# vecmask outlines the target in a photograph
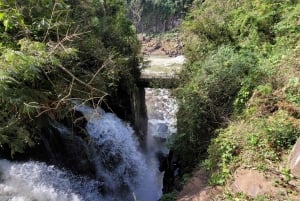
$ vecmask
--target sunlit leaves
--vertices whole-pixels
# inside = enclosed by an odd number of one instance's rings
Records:
[[[87,101],[94,100],[100,103],[103,99],[103,94],[114,94],[120,84],[129,90],[138,73],[134,74],[137,70],[139,45],[130,22],[126,18],[124,6],[121,0],[110,0],[104,1],[96,0],[86,1],[72,0],[68,1],[60,0],[24,0],[8,1],[0,0],[0,55],[0,118],[0,140],[0,146],[8,147],[12,154],[23,151],[27,147],[32,145],[38,135],[42,135],[39,130],[38,119],[47,118],[51,112],[51,118],[59,120],[67,117],[72,111],[71,100],[75,98]]]
[[[24,28],[24,26],[25,26],[23,17],[14,6],[13,2],[7,3],[8,2],[4,3],[3,1],[0,1],[1,2],[0,7],[0,20],[5,28],[5,31],[7,31],[11,29],[19,27],[20,28]]]

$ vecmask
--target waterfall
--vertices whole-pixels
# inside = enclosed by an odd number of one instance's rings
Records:
[[[131,127],[120,120],[115,114],[109,113],[105,113],[99,110],[95,110],[87,106],[81,105],[75,109],[82,112],[88,121],[86,129],[90,136],[93,144],[93,156],[97,172],[97,177],[105,181],[104,185],[105,185],[107,191],[117,193],[115,200],[132,200],[133,193],[139,201],[157,201],[161,195],[161,190],[158,186],[158,164],[150,158],[140,152],[137,140],[135,139],[134,132]]]
[[[60,170],[53,166],[49,166],[44,163],[34,162],[13,163],[6,160],[0,160],[0,171],[1,175],[0,190],[0,200],[3,201],[99,201],[103,199],[96,189],[102,184],[98,181],[76,176],[66,171]]]
[[[95,178],[89,178],[75,175],[65,170],[61,170],[53,166],[38,162],[30,162],[14,163],[4,160],[0,160],[0,200],[9,201],[98,201],[133,201],[135,198],[140,201],[157,201],[161,197],[162,191],[161,180],[158,168],[158,162],[154,156],[140,151],[139,144],[135,136],[132,128],[112,113],[106,113],[100,109],[94,109],[84,105],[76,105],[75,109],[83,114],[87,121],[86,126],[86,130],[90,141],[85,145],[89,150],[88,156],[94,165],[96,170],[96,174]],[[58,129],[64,135],[69,132],[67,128],[62,127]]]
[[[155,153],[155,154],[159,160],[160,164],[159,168],[163,173],[161,184],[164,193],[167,193],[171,191],[174,185],[174,181],[175,177],[179,174],[178,157],[173,153],[169,153],[168,145],[172,144],[172,140],[174,135],[177,131],[177,122],[176,115],[178,108],[176,100],[172,95],[170,89],[166,89],[160,88],[156,89],[150,88],[145,88],[145,94],[146,104],[148,116],[148,130],[147,141],[149,153]]]
[[[172,137],[177,131],[177,123],[176,114],[178,107],[175,98],[172,97],[170,89],[156,88],[158,89],[150,88],[145,88],[145,94],[146,104],[148,116],[148,146],[152,149],[156,149],[157,152],[160,152],[167,156],[168,150],[165,145],[172,142]]]

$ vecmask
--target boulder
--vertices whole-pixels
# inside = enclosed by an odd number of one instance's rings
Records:
[[[254,197],[261,195],[276,195],[279,190],[273,186],[272,181],[267,179],[262,173],[256,170],[252,169],[237,169],[234,175],[234,180],[231,186],[232,191],[236,193],[240,193],[241,192],[247,195],[247,196]]]
[[[290,154],[289,159],[289,166],[291,170],[291,172],[295,177],[300,178],[300,138],[299,138],[293,148]]]
[[[166,135],[168,132],[168,125],[167,125],[163,123],[159,123],[157,129],[158,134],[161,135]]]
[[[210,186],[208,183],[208,176],[205,170],[202,169],[198,171],[187,181],[182,190],[178,195],[176,201],[205,201],[218,200],[213,198],[217,197],[217,195],[221,194],[222,190],[222,188],[218,186]]]

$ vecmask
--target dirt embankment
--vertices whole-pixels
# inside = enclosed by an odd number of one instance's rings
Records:
[[[184,186],[182,190],[178,195],[177,197],[177,201],[209,201],[211,200],[219,194],[222,192],[221,187],[219,187],[209,186],[208,181],[208,176],[205,170],[201,169],[195,173]]]
[[[138,37],[142,44],[142,46],[141,51],[143,55],[167,55],[171,57],[174,57],[179,55],[183,55],[183,49],[184,45],[180,38],[179,34],[175,33],[171,35],[166,35],[152,36],[144,34],[139,34]]]

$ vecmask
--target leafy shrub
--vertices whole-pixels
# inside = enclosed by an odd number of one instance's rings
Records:
[[[170,193],[164,194],[160,200],[163,201],[172,201],[176,200],[176,194],[177,193],[174,192]]]
[[[267,121],[265,126],[268,139],[269,142],[272,147],[278,150],[281,150],[290,148],[296,141],[300,135],[300,130],[298,126],[297,125],[293,125],[293,119],[289,117],[288,113],[283,111],[279,111],[275,116],[270,117]]]
[[[244,82],[248,86],[256,81],[250,81],[248,75],[254,71],[257,60],[254,54],[247,51],[235,51],[231,46],[222,46],[215,52],[200,63],[195,63],[187,69],[182,75],[182,81],[186,83],[177,90],[176,94],[179,99],[178,126],[178,133],[175,137],[174,148],[182,155],[182,159],[192,164],[199,159],[205,150],[212,136],[212,131],[220,125],[223,119],[230,115],[233,110],[233,103]],[[194,74],[190,75],[188,70],[193,70]],[[194,157],[189,158],[190,155]]]
[[[7,152],[11,151],[12,155],[17,152],[23,152],[26,147],[31,146],[42,136],[41,127],[50,127],[48,119],[64,120],[71,124],[72,108],[71,99],[78,99],[86,101],[93,101],[97,104],[101,104],[105,96],[110,94],[111,99],[117,99],[115,105],[122,105],[121,100],[114,97],[122,90],[127,95],[134,86],[135,81],[139,75],[138,62],[139,43],[130,22],[126,18],[124,4],[118,0],[104,2],[95,0],[87,2],[79,1],[68,1],[59,0],[55,1],[0,1],[0,47],[1,51],[0,58],[0,116],[4,117],[0,119],[0,146]]]
[[[191,88],[189,89],[185,89],[182,91],[178,91],[182,97],[179,101],[179,110],[177,114],[178,118],[178,124],[177,122],[178,131],[172,144],[172,148],[176,150],[179,154],[183,163],[188,163],[190,168],[191,167],[196,164],[201,155],[206,148],[209,140],[209,135],[207,135],[211,128],[209,125],[212,124],[214,118],[213,113],[209,108],[210,103],[207,97],[199,91],[195,91]]]
[[[214,139],[213,139],[208,149],[208,157],[209,158],[204,161],[204,166],[208,171],[212,172],[212,174],[210,178],[210,184],[213,185],[221,185],[225,184],[226,180],[230,173],[230,169],[232,164],[233,164],[236,159],[239,143],[238,139],[237,138],[233,133],[234,132],[233,128],[228,127],[230,128],[224,129],[220,129],[218,132],[218,137]]]
[[[260,170],[275,169],[286,150],[290,148],[299,136],[299,79],[295,77],[299,74],[299,14],[300,4],[294,0],[287,0],[269,1],[259,0],[255,1],[247,0],[241,1],[207,0],[202,2],[195,1],[194,6],[183,24],[183,28],[185,43],[185,55],[188,61],[181,75],[181,84],[176,94],[179,100],[178,125],[178,133],[176,137],[174,146],[185,162],[192,166],[207,156],[204,165],[211,173],[210,183],[214,185],[225,184],[237,165],[253,166]],[[224,129],[215,130],[221,127]]]
[[[253,118],[254,114],[260,111],[263,106],[246,108],[254,88],[265,97],[271,96],[279,85],[276,81],[270,81],[278,71],[277,67],[283,57],[293,51],[299,42],[299,30],[297,13],[299,13],[299,3],[293,0],[285,1],[252,1],[248,0],[244,1],[207,0],[201,3],[195,2],[193,7],[183,24],[183,29],[185,41],[185,54],[188,60],[181,76],[181,85],[177,92],[177,96],[179,100],[178,125],[178,139],[175,146],[185,159],[189,155],[197,156],[189,162],[194,163],[203,156],[215,129],[223,125],[223,123],[234,111],[236,116],[241,114]],[[299,98],[298,87],[292,86],[285,92],[290,100],[297,103]],[[262,113],[268,115],[276,110],[276,101],[272,100],[270,104],[265,105],[269,113]],[[274,106],[275,110],[270,111],[269,106]],[[283,46],[288,43],[288,47]]]
[[[287,86],[285,92],[288,100],[297,104],[298,105],[300,105],[300,82],[298,77],[292,77],[294,78],[290,78],[287,84]]]

